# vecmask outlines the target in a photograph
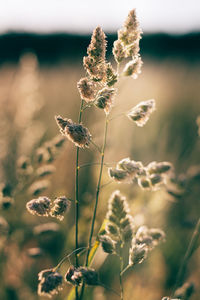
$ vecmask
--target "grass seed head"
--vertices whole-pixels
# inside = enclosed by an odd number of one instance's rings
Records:
[[[150,190],[152,187],[151,182],[149,178],[145,176],[140,176],[142,177],[139,177],[137,181],[138,181],[138,185],[143,189],[146,190]]]
[[[93,82],[91,81],[86,77],[86,78],[79,79],[81,80],[77,83],[77,85],[80,95],[81,99],[83,99],[87,102],[94,101],[96,92],[95,90],[95,86]]]
[[[141,72],[141,68],[143,63],[140,56],[136,56],[133,60],[129,61],[125,66],[122,74],[124,76],[130,76],[134,79],[137,79],[138,76]]]
[[[99,82],[103,80],[106,80],[106,67],[105,62],[100,62],[97,64],[93,58],[89,56],[83,58],[83,65],[90,77],[94,82]]]
[[[79,267],[78,269],[81,273],[82,274],[83,282],[88,285],[98,285],[99,283],[98,274],[94,269],[86,267]]]
[[[101,243],[102,248],[105,253],[107,253],[111,254],[115,253],[115,243],[110,236],[106,235],[101,235],[99,238],[99,240]]]
[[[144,126],[149,119],[150,116],[153,111],[155,111],[155,100],[153,99],[145,101],[143,101],[141,102],[130,110],[130,111],[127,115],[129,118],[135,122],[137,126],[142,127]]]
[[[118,76],[117,74],[114,70],[111,64],[112,63],[107,63],[106,66],[106,83],[108,87],[110,87],[114,85],[118,80]]]
[[[96,97],[95,104],[98,108],[103,109],[104,109],[105,113],[108,115],[113,105],[115,93],[116,93],[116,89],[112,88],[111,88],[106,87],[99,91]]]
[[[142,31],[140,27],[139,23],[136,16],[136,10],[134,9],[130,11],[124,23],[124,24],[123,28],[118,31],[118,39],[122,41],[125,46],[129,45],[140,40]]]
[[[46,296],[51,298],[54,295],[58,293],[58,291],[62,289],[62,285],[63,277],[57,272],[53,271],[53,269],[42,270],[38,275],[39,284],[38,287],[38,295],[42,296]]]
[[[133,58],[137,58],[140,48],[139,45],[139,41],[135,41],[135,42],[129,45],[125,48],[125,57],[127,58],[131,57]]]
[[[70,209],[71,203],[65,196],[61,196],[61,197],[56,198],[53,203],[53,207],[51,208],[50,215],[57,218],[61,221],[64,219],[64,214]]]
[[[56,116],[55,118],[62,134],[64,135],[78,147],[83,148],[88,147],[91,139],[91,134],[90,134],[88,129],[80,124],[78,124],[74,123],[71,119],[67,119],[67,118],[64,119],[60,116]]]
[[[125,182],[129,181],[129,175],[127,171],[118,169],[116,168],[109,168],[108,171],[109,176],[113,179],[118,182],[127,181]]]
[[[26,207],[29,212],[34,215],[43,216],[47,217],[48,215],[49,217],[50,207],[51,202],[49,198],[43,196],[36,199],[30,200],[32,201],[27,202]]]
[[[131,175],[134,176],[140,174],[142,173],[140,172],[142,172],[144,168],[141,162],[137,161],[139,162],[133,161],[135,160],[130,160],[130,158],[126,158],[122,159],[122,160],[118,162],[117,167],[119,169],[125,170],[127,172]]]
[[[87,54],[91,57],[94,58],[95,62],[97,63],[101,62],[105,60],[106,46],[106,37],[103,31],[100,26],[99,26],[95,28],[93,32],[90,44],[87,50]]]
[[[160,174],[167,173],[172,170],[173,167],[171,163],[167,162],[155,162],[155,161],[148,164],[147,168],[147,172],[150,174]]]
[[[144,244],[136,244],[133,242],[131,249],[130,247],[129,256],[129,265],[134,265],[142,263],[147,256],[148,250],[147,246]]]
[[[75,286],[79,286],[81,284],[83,277],[82,273],[78,270],[80,269],[73,267],[75,266],[70,266],[66,274],[65,275],[65,281],[69,283],[70,283]]]
[[[123,45],[121,41],[120,40],[116,40],[113,45],[113,54],[115,59],[118,64],[121,63],[126,56],[126,53]]]

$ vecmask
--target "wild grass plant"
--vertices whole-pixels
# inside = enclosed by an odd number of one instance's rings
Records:
[[[155,161],[146,163],[127,157],[115,162],[105,162],[106,149],[109,142],[109,125],[122,116],[131,122],[129,126],[145,126],[157,106],[154,99],[142,101],[132,108],[118,115],[114,115],[115,100],[120,91],[120,80],[129,77],[136,80],[141,71],[142,62],[139,52],[139,43],[141,36],[141,31],[134,9],[129,14],[122,28],[118,32],[118,40],[114,43],[113,52],[116,65],[116,71],[111,63],[106,61],[106,36],[100,27],[96,28],[93,33],[90,44],[87,50],[87,55],[83,60],[86,76],[80,79],[77,85],[81,100],[78,122],[72,121],[69,117],[57,115],[55,118],[60,131],[60,135],[36,147],[30,158],[22,156],[18,159],[17,168],[18,173],[14,193],[9,193],[9,186],[2,187],[2,207],[12,205],[13,199],[25,193],[30,200],[26,204],[28,212],[36,217],[52,220],[48,223],[35,226],[34,232],[43,239],[44,232],[58,233],[57,223],[51,222],[56,219],[60,223],[67,218],[69,214],[74,214],[74,230],[73,247],[65,249],[66,256],[62,257],[57,256],[55,266],[40,271],[38,275],[38,295],[51,297],[61,291],[65,285],[72,286],[71,291],[67,291],[68,295],[63,292],[61,297],[65,299],[96,299],[95,293],[92,297],[87,291],[97,287],[101,287],[113,294],[115,298],[125,299],[124,278],[128,279],[128,274],[144,261],[159,243],[165,241],[165,233],[159,228],[137,224],[129,208],[129,204],[125,196],[118,190],[125,184],[127,188],[138,186],[144,192],[152,192],[164,189],[174,198],[183,196],[185,191],[187,192],[198,174],[194,172],[188,171],[186,180],[175,176],[172,164],[166,161],[160,162]],[[76,151],[75,174],[75,193],[67,195],[57,194],[53,197],[43,195],[51,183],[47,179],[55,172],[54,161],[67,139],[74,144]],[[80,171],[86,168],[94,168],[98,172],[95,195],[91,197],[92,201],[86,205],[90,207],[86,212],[88,220],[84,226],[88,226],[86,230],[88,234],[88,242],[79,235],[84,222],[82,195],[80,191]],[[183,285],[183,271],[191,255],[196,248],[199,234],[199,226],[198,224],[178,277],[176,285],[171,298],[165,297],[163,299],[189,299],[193,291],[193,286],[189,284]],[[113,275],[119,283],[119,289],[102,282],[95,264],[102,248],[105,255],[103,261],[116,256],[119,262],[119,269]],[[100,146],[93,136],[93,128],[87,128],[82,121],[85,114],[89,115],[95,109],[102,110],[104,117],[104,129],[102,146]],[[98,155],[98,162],[80,162],[80,157],[86,151],[91,151]],[[107,187],[113,191],[108,199],[102,198],[101,191]],[[32,248],[29,254],[34,257],[40,256],[42,248]],[[2,219],[2,226],[5,236],[8,231],[8,224]],[[107,213],[101,212],[101,203],[107,201]],[[102,183],[102,176],[108,172],[109,179],[107,183]],[[117,191],[111,189],[118,184]]]

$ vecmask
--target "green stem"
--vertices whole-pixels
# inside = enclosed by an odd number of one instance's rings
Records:
[[[76,162],[75,181],[75,249],[77,249],[79,248],[78,237],[78,230],[79,212],[79,150],[80,150],[78,146],[76,149]],[[79,113],[78,123],[80,124],[82,119],[82,115],[83,109],[82,111],[84,101],[82,99],[81,102]],[[75,253],[75,266],[77,267],[79,266],[78,257],[77,253]],[[76,300],[80,299],[79,298],[78,293],[78,287],[76,287]]]
[[[120,287],[120,299],[123,300],[123,286],[122,277],[122,273],[121,273],[123,269],[123,259],[124,258],[120,257],[120,271],[119,275]]]
[[[123,287],[122,276],[122,272],[124,268],[123,255],[122,253],[123,249],[123,243],[121,243],[120,248],[120,257],[119,255],[120,261],[120,271],[119,275],[120,289],[120,300],[123,300]]]
[[[100,189],[102,175],[104,162],[105,148],[106,144],[107,132],[108,124],[108,120],[106,116],[105,126],[104,139],[101,155],[101,163],[99,177],[96,192],[96,198],[94,210],[91,227],[89,239],[89,241],[88,245],[89,245],[87,254],[86,259],[86,266],[88,266],[88,261],[91,248],[91,244],[94,230],[94,226],[96,217],[96,215],[98,204]]]
[[[131,266],[131,265],[127,265],[121,272],[121,277]]]
[[[187,264],[189,260],[196,248],[197,247],[198,247],[197,243],[200,235],[200,218],[199,218],[196,225],[189,244],[186,252],[182,263],[179,270],[176,281],[173,291],[172,295],[173,295],[175,291],[182,283],[183,278],[186,268]]]
[[[105,151],[107,135],[108,123],[108,117],[106,116],[105,120],[105,124],[104,139],[101,154],[101,163],[100,168],[99,177],[96,190],[96,197],[94,210],[93,215],[90,232],[88,246],[88,250],[86,256],[86,260],[85,265],[87,268],[88,264],[89,256],[91,248],[92,239],[94,230],[94,226],[95,222],[97,209],[98,205],[99,196],[101,184],[102,172],[103,172],[104,160]],[[85,286],[83,283],[81,291],[80,300],[82,299],[84,292]]]

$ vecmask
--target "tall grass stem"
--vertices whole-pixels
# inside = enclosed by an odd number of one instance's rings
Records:
[[[78,235],[78,231],[79,213],[79,150],[80,150],[78,146],[76,149],[76,161],[75,180],[75,249],[77,249],[79,248]],[[81,102],[79,113],[78,122],[80,124],[82,119],[83,105],[84,101],[82,99]],[[78,257],[77,253],[75,253],[75,266],[77,267],[79,266]],[[78,287],[76,287],[76,300],[80,299],[79,298],[78,293]]]

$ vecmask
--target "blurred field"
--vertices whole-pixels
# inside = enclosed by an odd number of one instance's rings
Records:
[[[200,165],[200,142],[197,132],[196,118],[200,113],[200,101],[199,86],[200,63],[175,58],[151,59],[146,54],[142,73],[137,80],[121,78],[118,88],[118,94],[112,113],[113,120],[109,124],[108,140],[105,159],[105,163],[114,163],[125,157],[142,161],[145,165],[152,161],[169,161],[173,163],[177,175],[184,177],[190,167]],[[18,66],[7,63],[2,65],[0,71],[0,178],[5,196],[13,196],[19,178],[17,172],[17,160],[22,155],[26,155],[33,160],[35,151],[46,141],[50,140],[59,133],[53,116],[59,114],[77,121],[80,99],[76,86],[77,82],[84,74],[83,67],[74,61],[52,66],[39,65],[34,54],[22,56]],[[105,166],[103,177],[103,188],[100,197],[99,211],[97,215],[96,234],[107,211],[107,200],[114,189],[118,189],[127,196],[135,222],[139,225],[146,224],[151,227],[159,227],[166,231],[166,242],[154,250],[145,262],[127,273],[124,278],[125,299],[135,299],[158,300],[170,293],[174,285],[178,270],[186,250],[199,215],[200,208],[199,199],[200,188],[198,176],[184,196],[175,199],[164,190],[153,192],[142,191],[135,185],[121,184],[107,184],[110,180]],[[56,265],[65,253],[71,252],[74,247],[74,224],[73,207],[63,222],[32,216],[25,209],[26,202],[32,199],[27,188],[14,196],[14,204],[8,209],[1,208],[0,215],[6,219],[10,228],[7,238],[0,236],[0,300],[33,300],[40,299],[37,295],[37,275],[40,270],[50,268]],[[57,170],[50,178],[50,186],[43,194],[52,198],[60,194],[74,198],[74,174],[75,148],[68,140],[54,162]],[[80,245],[87,244],[88,226],[93,208],[95,188],[98,174],[98,165],[80,169],[81,219]],[[139,128],[121,113],[125,112],[141,101],[152,98],[156,100],[157,107],[146,126]],[[118,262],[115,257],[106,258],[100,250],[93,264],[99,269],[101,282],[118,290],[118,277],[113,275],[117,273]],[[91,107],[84,115],[83,122],[90,130],[96,144],[100,145],[102,141],[103,123],[104,112]],[[190,259],[185,275],[185,280],[194,282],[197,291],[190,300],[198,300],[200,271],[199,250]],[[88,289],[87,299],[103,300],[108,299],[116,299],[116,295],[100,287]],[[46,233],[42,236],[34,234],[34,227],[45,222],[57,222],[59,230],[53,233]],[[81,150],[81,163],[97,162],[101,159],[92,146],[87,150]],[[43,256],[33,259],[27,255],[27,249],[39,246],[43,251]],[[66,286],[63,292],[54,299],[64,299],[70,287]]]

